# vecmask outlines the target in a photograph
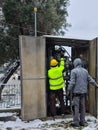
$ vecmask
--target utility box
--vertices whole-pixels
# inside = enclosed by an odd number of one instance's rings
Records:
[[[91,76],[98,82],[98,38],[96,38],[92,40],[76,39],[66,38],[51,36],[46,35],[46,36],[37,37],[27,36],[20,36],[20,47],[21,67],[21,75],[22,97],[22,101],[21,116],[23,120],[31,120],[36,118],[40,118],[50,116],[49,103],[49,87],[47,75],[47,72],[49,68],[49,62],[51,58],[55,55],[55,46],[63,46],[64,48],[69,47],[71,52],[71,57],[70,55],[71,63],[77,57],[79,57],[81,53],[82,54],[84,59],[88,62],[88,68],[87,68]],[[97,112],[97,89],[93,86],[89,85],[88,87],[88,91],[87,98],[86,97],[87,102],[86,106],[87,108],[87,112],[88,112],[97,117],[98,113]],[[66,104],[66,89],[65,87],[64,96],[65,102],[65,106],[70,108],[71,111],[71,103],[68,103],[68,106]],[[67,71],[68,73],[67,72],[68,75],[72,68],[69,67]],[[67,81],[70,79],[66,78],[65,77],[66,86],[67,88]],[[66,48],[66,52],[68,51]]]

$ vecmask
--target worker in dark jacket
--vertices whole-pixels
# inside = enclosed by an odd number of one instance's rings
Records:
[[[73,117],[73,122],[72,126],[78,127],[81,126],[79,125],[84,126],[85,120],[85,95],[87,92],[87,86],[88,82],[92,84],[93,85],[98,87],[98,85],[92,77],[91,77],[86,69],[82,67],[82,62],[80,58],[76,58],[73,63],[74,65],[74,69],[72,69],[71,74],[70,81],[68,87],[67,94],[67,96],[72,89],[73,97],[73,104],[74,108]],[[79,116],[79,108],[80,110],[80,119]]]
[[[55,116],[56,114],[56,98],[57,96],[60,102],[61,112],[61,114],[63,114],[65,113],[64,105],[63,92],[63,90],[64,86],[65,88],[65,83],[63,77],[64,63],[64,58],[61,58],[60,60],[60,64],[58,67],[58,61],[56,59],[52,59],[50,62],[50,69],[48,71],[49,84],[50,94],[50,109],[52,116]]]

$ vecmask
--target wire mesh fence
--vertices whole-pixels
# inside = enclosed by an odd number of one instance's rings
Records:
[[[17,109],[21,108],[21,88],[20,84],[14,84],[16,85],[12,84],[5,84],[5,85],[2,91],[0,103],[0,110],[5,109]]]

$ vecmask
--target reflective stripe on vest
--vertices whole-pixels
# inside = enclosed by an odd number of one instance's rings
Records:
[[[64,76],[59,76],[61,77],[54,78],[50,78],[50,80],[56,80],[63,77]]]
[[[61,83],[56,85],[55,83],[55,85],[51,84],[49,85],[54,87],[56,86],[59,86],[65,83],[63,82]]]

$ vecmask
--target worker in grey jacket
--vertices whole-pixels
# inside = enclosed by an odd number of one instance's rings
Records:
[[[70,80],[67,91],[67,95],[69,95],[69,92],[72,91],[73,99],[74,112],[73,113],[73,122],[72,126],[77,127],[81,126],[79,125],[84,126],[85,120],[85,95],[87,92],[87,88],[88,82],[92,84],[93,85],[98,87],[98,85],[92,77],[91,77],[86,69],[82,67],[82,62],[80,58],[76,58],[73,63],[74,67],[75,68],[71,70],[71,75]],[[79,109],[80,111],[80,119],[79,116]]]

